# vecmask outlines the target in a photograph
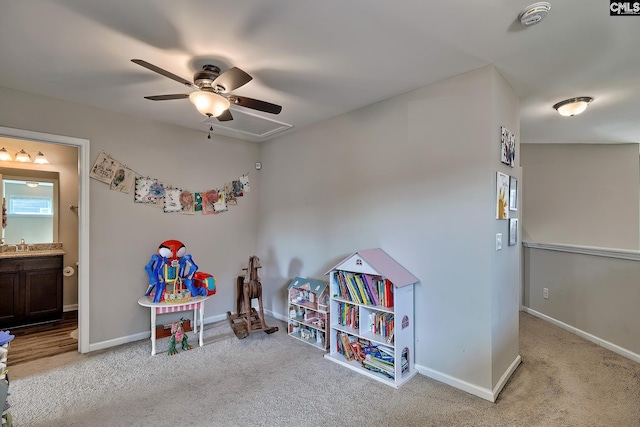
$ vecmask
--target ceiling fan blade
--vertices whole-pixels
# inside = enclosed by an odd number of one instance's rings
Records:
[[[233,120],[233,117],[229,109],[226,109],[221,115],[217,116],[218,121],[228,121]]]
[[[146,99],[154,101],[170,100],[181,99],[189,98],[189,94],[172,94],[168,95],[164,95],[150,96],[143,97]]]
[[[281,106],[267,102],[255,99],[242,96],[235,96],[233,95],[228,98],[231,103],[237,105],[257,110],[274,114],[279,114],[283,108]]]
[[[253,79],[251,76],[242,70],[236,67],[234,67],[221,74],[213,81],[212,85],[213,87],[220,86],[225,89],[220,92],[225,93],[230,92],[244,85]]]
[[[131,61],[139,65],[157,73],[178,82],[183,84],[187,86],[197,89],[199,88],[191,82],[183,78],[165,70],[147,62],[143,60],[137,59],[132,59]]]

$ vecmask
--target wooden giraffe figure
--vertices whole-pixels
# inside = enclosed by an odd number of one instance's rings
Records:
[[[236,304],[237,314],[226,313],[236,336],[241,340],[253,332],[263,331],[269,334],[278,331],[278,327],[271,327],[267,326],[264,320],[264,314],[262,298],[262,286],[258,274],[258,269],[261,268],[260,262],[258,257],[254,255],[249,258],[248,267],[243,269],[245,272],[244,276],[238,276],[236,282],[236,291],[237,299]],[[258,311],[252,307],[252,299],[258,299]]]

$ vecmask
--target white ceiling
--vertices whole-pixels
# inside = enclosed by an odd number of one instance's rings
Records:
[[[514,0],[448,0],[444,1],[326,0],[321,1],[287,0],[177,0],[0,0],[0,86],[20,90],[207,131],[208,127],[188,100],[148,101],[143,96],[189,92],[183,85],[132,63],[131,58],[142,59],[189,80],[204,63],[213,63],[224,71],[234,65],[253,76],[253,80],[233,93],[282,105],[283,111],[277,116],[232,106],[239,118],[242,110],[292,126],[294,130],[487,64],[493,64],[521,97],[521,142],[640,142],[640,16],[609,17],[609,2],[590,0],[551,0],[550,16],[536,26],[522,27],[517,18],[520,11],[534,1]],[[596,98],[583,115],[569,118],[560,117],[550,106],[562,99],[587,95]],[[268,139],[232,132],[234,137],[258,141]]]

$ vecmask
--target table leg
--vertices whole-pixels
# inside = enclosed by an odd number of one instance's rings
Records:
[[[199,314],[200,318],[199,323],[199,346],[202,347],[203,345],[203,330],[204,308],[204,304],[202,301],[199,305]]]
[[[156,353],[156,330],[155,326],[156,322],[156,311],[155,307],[151,307],[150,309],[151,313],[151,337],[152,347],[151,354],[153,357]]]
[[[193,330],[194,334],[198,334],[198,307],[196,306],[193,311]]]

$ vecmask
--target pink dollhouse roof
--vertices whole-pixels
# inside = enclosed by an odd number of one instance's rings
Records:
[[[339,263],[333,267],[325,274],[329,274],[330,271],[343,269],[351,271],[351,268],[344,268],[343,264],[352,264],[349,262],[355,257],[360,258],[372,268],[380,275],[388,279],[397,287],[402,287],[419,282],[419,280],[390,256],[380,248],[373,248],[356,251],[344,259]]]

